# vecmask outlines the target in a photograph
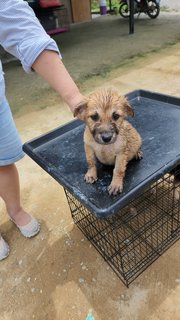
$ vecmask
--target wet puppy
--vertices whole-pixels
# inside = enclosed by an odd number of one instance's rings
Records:
[[[141,159],[142,157],[142,153],[140,149],[141,145],[141,137],[133,126],[124,119],[128,116],[134,116],[134,113],[127,99],[119,94],[116,90],[109,88],[110,89],[105,89],[94,92],[88,97],[86,102],[75,109],[74,115],[85,122],[86,126],[84,134],[84,140],[85,152],[88,166],[88,170],[85,176],[85,181],[88,183],[94,183],[97,179],[96,157],[101,163],[108,165],[114,165],[113,175],[111,183],[108,188],[109,194],[111,195],[115,195],[123,191],[123,181],[125,174],[127,164],[132,158]]]

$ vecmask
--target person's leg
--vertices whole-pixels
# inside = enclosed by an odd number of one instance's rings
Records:
[[[5,241],[1,236],[1,233],[0,235],[0,260],[2,260],[6,258],[9,254],[9,247],[7,243]]]
[[[17,225],[22,226],[28,224],[31,220],[31,216],[27,213],[25,212],[20,203],[20,194],[19,179],[18,172],[14,163],[10,165],[4,166],[0,166],[0,196],[4,201],[5,202],[7,211],[10,217]]]
[[[34,236],[38,233],[40,228],[39,225],[38,221],[25,211],[21,205],[20,200],[20,193],[19,178],[17,169],[14,163],[10,165],[4,166],[0,166],[0,197],[4,200],[6,207],[8,213],[11,219],[16,225],[24,236],[26,237],[30,237]]]
[[[19,160],[24,156],[22,149],[22,144],[20,139],[10,110],[9,105],[5,97],[4,98],[0,105],[0,196],[5,202],[6,207],[9,215],[12,220],[16,225],[25,237],[31,237],[35,235],[39,232],[39,225],[38,221],[25,211],[22,207],[20,201],[20,195],[19,178],[18,173],[16,167],[14,163]],[[7,256],[9,252],[8,246],[0,234],[0,260]]]

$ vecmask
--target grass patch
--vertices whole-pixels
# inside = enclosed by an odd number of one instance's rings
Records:
[[[93,11],[95,12],[99,10],[99,1],[97,0],[92,0],[91,3],[91,9],[92,13]],[[111,2],[112,4],[112,8],[114,7],[118,7],[119,5],[119,1],[117,0],[115,0]],[[109,1],[107,0],[106,3],[107,9],[111,9],[109,7]]]
[[[165,6],[161,6],[161,11],[163,12],[167,12],[171,11],[171,9]]]

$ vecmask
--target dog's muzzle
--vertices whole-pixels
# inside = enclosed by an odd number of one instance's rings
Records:
[[[93,135],[96,142],[100,144],[111,144],[115,142],[117,136],[115,132],[103,131],[105,132],[97,132]]]
[[[118,130],[115,125],[111,124],[111,126],[103,125],[105,126],[97,126],[93,128],[95,129],[91,132],[95,141],[100,144],[111,144],[115,142],[118,134]]]
[[[101,138],[104,143],[110,143],[112,139],[113,135],[111,132],[104,132],[101,134]]]

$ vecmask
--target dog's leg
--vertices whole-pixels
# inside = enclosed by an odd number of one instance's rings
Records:
[[[93,150],[89,145],[85,144],[85,150],[86,158],[88,166],[88,170],[86,174],[85,175],[84,179],[87,183],[91,183],[91,184],[97,181],[97,174],[96,163],[96,159],[95,154]]]
[[[108,190],[110,195],[117,195],[117,194],[122,192],[123,188],[123,179],[125,174],[127,163],[127,154],[125,153],[122,154],[117,156],[116,159],[115,166],[113,172],[113,177],[111,183],[108,188]]]
[[[143,153],[141,149],[139,149],[135,156],[136,160],[140,160],[143,159]]]

